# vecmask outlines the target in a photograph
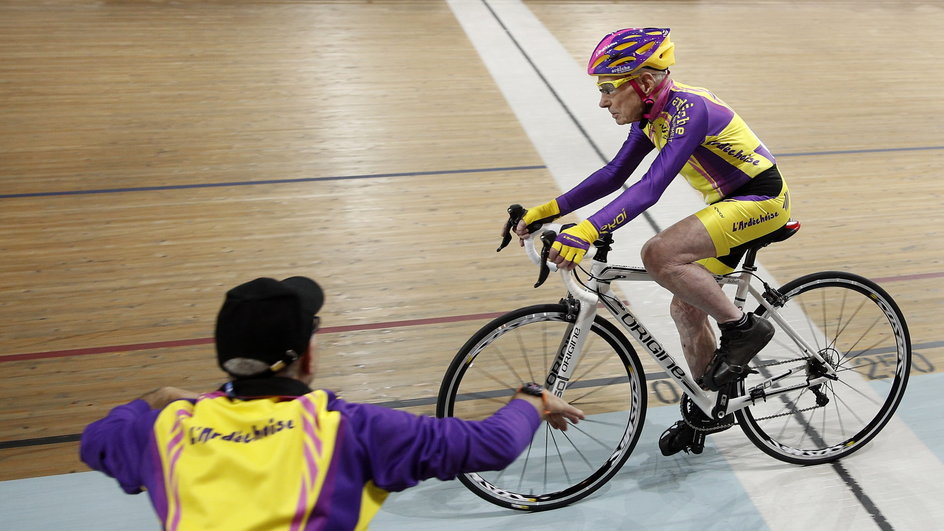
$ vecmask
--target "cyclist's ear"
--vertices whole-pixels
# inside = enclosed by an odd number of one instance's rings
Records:
[[[299,379],[309,384],[314,378],[316,365],[315,360],[315,353],[316,347],[315,342],[313,339],[306,351],[295,363],[299,366],[296,368]]]

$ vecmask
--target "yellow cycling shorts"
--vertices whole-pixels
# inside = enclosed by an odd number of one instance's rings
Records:
[[[695,214],[706,228],[715,246],[716,257],[697,261],[714,274],[726,274],[734,271],[747,249],[747,244],[784,226],[790,218],[790,203],[789,192],[785,182],[781,180],[782,184],[781,191],[776,197],[750,196],[735,196],[712,204]]]

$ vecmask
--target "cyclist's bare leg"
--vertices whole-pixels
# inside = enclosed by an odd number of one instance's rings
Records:
[[[715,358],[714,335],[706,316],[710,316],[720,323],[739,320],[743,314],[723,292],[714,275],[695,261],[716,255],[716,249],[707,230],[695,215],[686,218],[658,234],[647,242],[642,251],[643,262],[653,279],[675,295],[671,308],[672,315],[680,334],[686,359],[695,378],[705,373],[711,361]],[[670,426],[660,437],[659,446],[663,455],[669,456],[684,450],[695,454],[702,453],[706,433],[696,431],[683,419]]]
[[[677,327],[683,351],[692,377],[697,381],[701,378],[713,356],[716,346],[716,337],[706,312],[686,302],[676,295],[670,305],[670,313]],[[671,426],[660,436],[659,446],[663,455],[670,456],[682,451],[698,454],[702,452],[706,434],[695,432],[687,423],[684,418]]]
[[[693,378],[698,379],[704,374],[706,368],[712,357],[717,346],[715,333],[709,322],[707,314],[703,311],[689,304],[677,297],[673,297],[670,307],[670,312],[678,330],[684,355]]]
[[[716,249],[706,228],[696,216],[691,215],[666,229],[649,240],[642,249],[642,260],[647,270],[655,281],[685,302],[703,311],[720,323],[741,319],[742,313],[725,294],[711,272],[695,262],[716,255]]]
[[[722,330],[721,345],[709,363],[704,375],[703,384],[707,389],[716,390],[744,375],[748,371],[747,364],[772,338],[775,330],[769,321],[744,314],[724,293],[713,274],[695,261],[715,255],[716,251],[708,231],[695,215],[686,218],[665,230],[648,241],[642,251],[643,262],[654,280],[671,291],[680,299],[702,310],[715,319]]]

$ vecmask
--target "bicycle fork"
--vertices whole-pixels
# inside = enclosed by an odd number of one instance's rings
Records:
[[[566,334],[561,339],[554,362],[545,380],[545,388],[558,397],[562,397],[574,373],[585,342],[590,332],[596,314],[595,309],[585,301],[578,301],[572,295],[561,301],[569,307],[568,316],[575,314],[574,320],[569,322]]]

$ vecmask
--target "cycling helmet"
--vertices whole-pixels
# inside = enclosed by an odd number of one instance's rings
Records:
[[[674,45],[669,38],[670,28],[628,28],[615,31],[605,36],[592,53],[588,66],[588,74],[596,76],[601,75],[627,75],[645,67],[663,70],[674,64]]]

